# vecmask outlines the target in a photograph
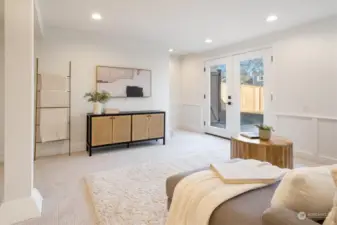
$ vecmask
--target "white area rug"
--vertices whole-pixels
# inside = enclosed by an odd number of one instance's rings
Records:
[[[210,163],[215,162],[225,161],[224,152],[215,152],[213,150],[211,155],[206,152],[193,155],[186,157],[154,164],[155,163],[149,163],[133,167],[129,167],[96,173],[89,175],[85,178],[97,217],[99,225],[160,225],[165,224],[167,209],[166,205],[167,198],[165,192],[166,179],[170,176],[180,172],[186,171],[209,166]]]

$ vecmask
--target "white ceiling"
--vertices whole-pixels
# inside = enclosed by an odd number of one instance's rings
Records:
[[[39,4],[43,22],[45,27],[57,27],[91,31],[119,38],[126,38],[136,40],[151,41],[168,48],[173,48],[179,52],[196,52],[211,49],[216,47],[230,44],[276,31],[281,30],[322,18],[337,14],[337,0],[40,0]],[[265,19],[270,13],[278,15],[279,20],[273,23],[266,23]],[[91,21],[92,12],[100,12],[104,20],[98,21]],[[213,38],[213,44],[204,43],[205,38]]]

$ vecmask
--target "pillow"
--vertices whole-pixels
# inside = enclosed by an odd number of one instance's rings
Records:
[[[326,219],[323,224],[324,225],[337,225],[337,189],[335,189],[335,193],[333,201],[333,206]],[[336,186],[337,186],[337,169],[332,169],[331,172],[331,174]]]
[[[325,167],[309,167],[305,168],[300,168],[292,170],[285,175],[275,192],[271,201],[271,207],[284,207],[297,212],[302,212],[306,213],[307,217],[317,220],[324,219],[332,207],[333,203],[332,199],[333,199],[335,191],[335,185],[329,168]]]

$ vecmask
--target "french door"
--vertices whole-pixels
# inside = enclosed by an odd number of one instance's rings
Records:
[[[265,123],[272,125],[270,111],[272,97],[271,92],[272,87],[271,82],[271,68],[272,58],[271,49],[264,50],[235,55],[205,62],[205,86],[205,98],[203,114],[204,118],[205,132],[211,134],[228,138],[241,132],[258,132],[255,125]]]
[[[236,116],[233,110],[233,102],[234,98],[233,94],[235,85],[234,86],[235,78],[234,80],[233,60],[232,56],[231,57],[223,58],[206,62],[205,65],[206,80],[205,81],[206,88],[204,110],[203,110],[205,130],[206,133],[229,138],[236,131],[237,121],[233,120]]]

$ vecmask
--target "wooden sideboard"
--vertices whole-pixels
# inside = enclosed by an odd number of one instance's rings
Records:
[[[163,111],[124,111],[112,114],[103,114],[99,115],[91,114],[87,114],[87,150],[90,156],[92,155],[92,151],[94,148],[119,144],[126,144],[127,148],[132,143],[136,142],[162,139],[165,146],[165,123],[166,113]]]

